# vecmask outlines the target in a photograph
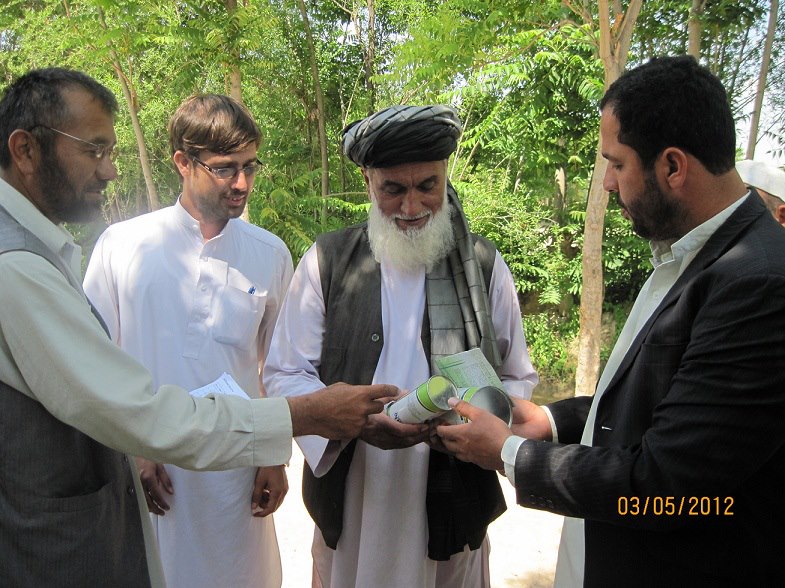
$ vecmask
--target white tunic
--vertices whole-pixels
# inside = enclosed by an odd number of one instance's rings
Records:
[[[314,541],[314,562],[323,587],[340,588],[436,588],[473,588],[482,585],[483,563],[488,551],[466,552],[440,564],[427,558],[428,535],[425,502],[429,449],[424,443],[402,450],[383,450],[358,441],[347,479],[343,530],[336,551],[327,548],[317,529]],[[317,371],[320,361],[325,315],[316,248],[312,247],[305,255],[297,268],[278,322],[264,371],[264,382],[269,395],[300,395],[322,387]],[[388,383],[410,390],[429,378],[430,372],[420,337],[425,305],[424,269],[407,274],[382,262],[382,317],[384,344],[372,383]],[[501,377],[509,393],[528,399],[538,380],[527,353],[515,287],[509,269],[497,253],[489,295],[489,300],[503,363]],[[340,449],[339,443],[312,436],[297,438],[298,443],[308,463],[318,476],[333,466]]]
[[[227,371],[252,398],[261,396],[259,372],[270,342],[275,321],[292,273],[291,256],[282,241],[270,233],[238,219],[230,220],[220,235],[204,243],[198,224],[180,204],[110,226],[98,240],[85,276],[85,291],[108,325],[113,340],[150,370],[157,386],[167,382],[190,390],[211,382]],[[247,468],[218,472],[194,472],[166,465],[176,493],[168,499],[171,509],[163,516],[152,515],[168,588],[277,587],[281,585],[281,566],[273,519],[251,517],[251,496],[256,468]]]

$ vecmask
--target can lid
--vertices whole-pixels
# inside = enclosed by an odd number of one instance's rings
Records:
[[[512,421],[512,402],[505,390],[494,386],[485,386],[483,387],[476,387],[467,389],[463,395],[463,400],[477,407],[485,410],[500,418],[509,426]]]
[[[434,375],[416,389],[418,399],[425,408],[430,411],[436,413],[449,409],[447,402],[448,398],[457,396],[457,390],[451,381],[446,377],[439,375]]]

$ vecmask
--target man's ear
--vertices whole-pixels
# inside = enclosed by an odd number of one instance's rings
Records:
[[[368,193],[369,199],[371,199],[370,184],[369,170],[368,169],[363,167],[364,168],[360,168],[367,190],[368,188]]]
[[[8,145],[12,164],[24,175],[31,175],[37,172],[41,157],[40,146],[37,141],[29,131],[17,129],[10,134],[8,141]]]
[[[785,204],[777,206],[774,214],[775,218],[779,223],[785,227]]]
[[[663,150],[659,157],[656,164],[659,168],[661,175],[670,189],[677,189],[682,187],[686,181],[689,162],[686,153],[678,148],[670,147]]]
[[[191,163],[189,156],[180,150],[176,150],[173,156],[173,161],[182,179],[187,175],[189,166]]]

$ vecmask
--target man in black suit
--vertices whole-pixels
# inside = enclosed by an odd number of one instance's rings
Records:
[[[460,402],[455,409],[472,420],[468,425],[438,427],[443,443],[460,458],[503,471],[516,487],[518,504],[575,517],[566,519],[556,580],[556,586],[785,586],[782,551],[785,546],[785,267],[785,234],[753,191],[747,190],[734,168],[735,132],[727,97],[719,80],[689,57],[655,59],[622,75],[608,90],[601,103],[602,151],[609,164],[603,187],[614,193],[637,234],[651,241],[655,269],[639,295],[600,380],[594,397],[575,397],[542,407],[518,401],[512,431],[492,415]]]

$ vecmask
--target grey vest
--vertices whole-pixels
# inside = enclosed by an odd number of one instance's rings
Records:
[[[368,384],[372,381],[384,342],[381,312],[381,271],[370,250],[366,222],[336,232],[320,235],[316,240],[323,297],[325,304],[325,329],[319,369],[320,379],[327,385],[340,381],[352,384]],[[473,512],[464,513],[461,522],[466,528],[445,530],[445,524],[452,526],[452,513],[443,512],[450,507],[441,506],[451,498],[434,495],[433,505],[426,497],[426,508],[429,518],[429,557],[440,560],[447,559],[458,548],[434,544],[434,537],[448,533],[457,539],[451,542],[454,546],[467,544],[475,550],[485,537],[487,524],[505,509],[504,500],[495,472],[485,473],[471,464],[458,464],[457,468],[446,463],[447,457],[437,452],[431,452],[431,464],[429,468],[429,490],[435,475],[434,466],[438,461],[443,472],[449,469],[455,483],[468,489],[472,496],[468,499],[463,492],[461,505],[471,501]],[[331,469],[322,477],[316,479],[307,463],[303,473],[303,499],[309,513],[319,528],[327,545],[335,550],[342,531],[345,481],[351,462],[356,441],[352,441],[340,455]],[[488,289],[495,258],[495,248],[489,241],[474,235],[476,251]],[[427,307],[420,336],[427,356],[431,348]]]
[[[141,588],[150,586],[139,508],[135,495],[133,475],[126,456],[99,443],[51,415],[42,404],[0,381],[0,585],[4,588],[28,587]],[[17,250],[29,251],[46,259],[63,274],[77,291],[81,292],[81,285],[70,277],[61,260],[36,237],[19,224],[0,205],[0,254]],[[75,337],[74,345],[81,344]]]

